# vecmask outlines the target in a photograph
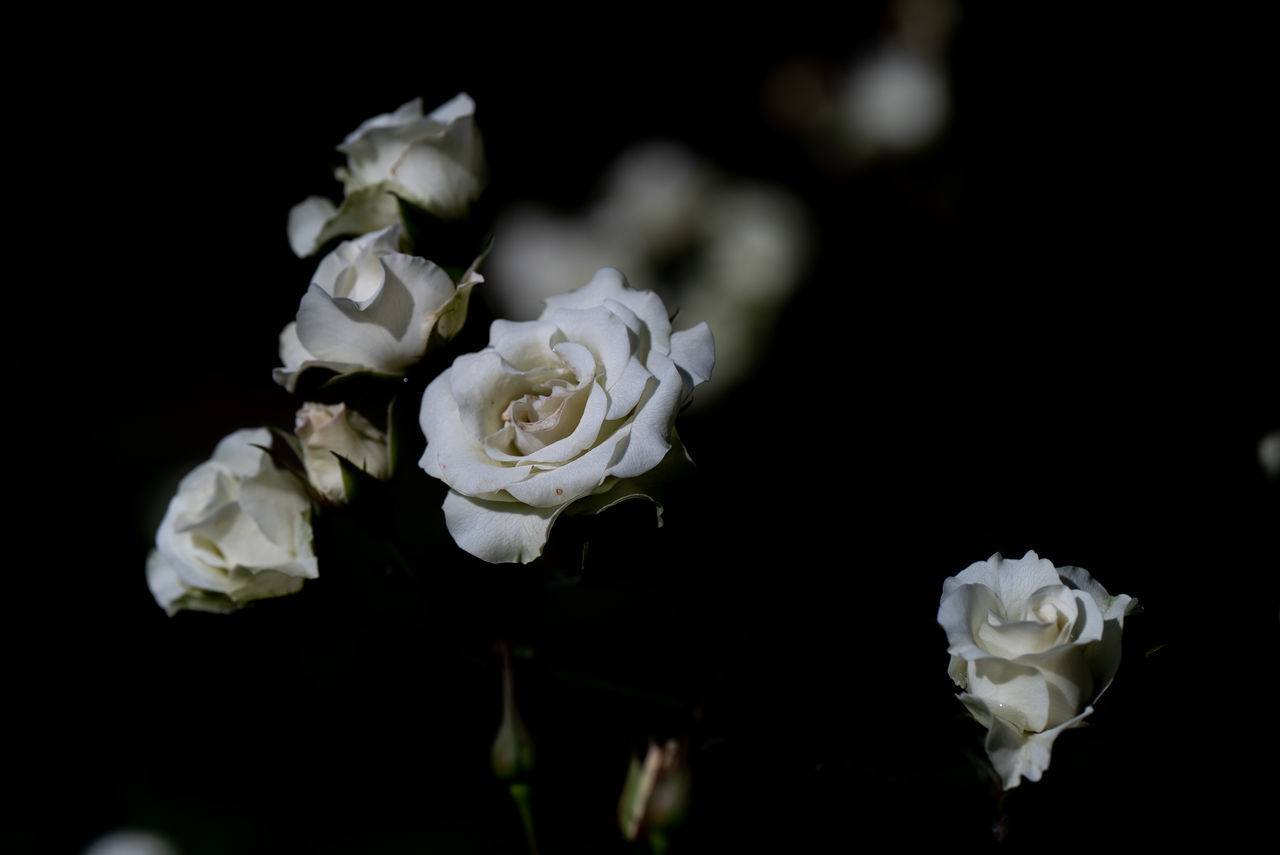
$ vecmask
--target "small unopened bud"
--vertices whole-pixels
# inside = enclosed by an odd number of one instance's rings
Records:
[[[302,456],[308,479],[318,492],[335,505],[345,503],[347,498],[341,465],[335,453],[376,478],[385,479],[390,476],[389,451],[387,437],[363,416],[340,403],[335,405],[305,403],[296,415],[295,433],[301,442],[303,450]]]
[[[629,842],[635,841],[643,828],[651,833],[673,827],[683,819],[689,802],[690,780],[684,749],[676,740],[669,740],[662,746],[651,740],[644,758],[633,757],[618,808],[618,822],[624,837]]]
[[[533,741],[517,710],[514,699],[514,685],[510,649],[505,641],[498,643],[497,648],[502,657],[503,703],[502,719],[491,750],[491,765],[496,777],[502,780],[511,781],[523,777],[532,771],[534,763],[534,748]]]

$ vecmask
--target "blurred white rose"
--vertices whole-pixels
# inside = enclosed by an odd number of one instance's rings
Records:
[[[717,383],[699,396],[693,407],[706,405],[752,373],[783,306],[796,289],[809,262],[811,225],[803,204],[785,189],[728,175],[675,142],[649,142],[631,147],[620,155],[605,178],[599,199],[576,216],[556,216],[536,206],[509,209],[497,223],[495,245],[487,261],[486,297],[502,316],[522,321],[538,317],[544,298],[561,293],[605,265],[625,269],[632,284],[657,291],[686,324],[705,322],[715,331]]]
[[[182,609],[228,612],[252,600],[298,592],[305,579],[317,578],[318,570],[312,543],[311,503],[304,487],[294,476],[277,468],[261,447],[269,447],[272,437],[266,428],[238,430],[219,442],[211,459],[192,470],[181,482],[156,533],[156,547],[147,560],[147,581],[156,601],[171,615]]]
[[[890,41],[852,67],[842,87],[836,103],[839,126],[843,137],[854,150],[869,152],[905,152],[923,147],[939,135],[950,113],[950,99],[947,79],[938,66],[920,53],[897,43]]]
[[[1273,478],[1280,478],[1280,430],[1273,430],[1264,435],[1259,441],[1258,450],[1259,462],[1267,476]]]
[[[288,232],[291,248],[300,258],[313,254],[331,238],[345,234],[364,234],[400,221],[397,196],[445,219],[460,218],[485,187],[485,164],[482,142],[474,123],[475,103],[463,92],[423,117],[421,98],[404,104],[394,112],[370,118],[348,136],[337,149],[347,155],[348,165],[335,173],[346,189],[341,208],[325,197],[312,196],[295,206],[289,213]]]
[[[450,338],[464,325],[470,289],[484,279],[471,268],[458,285],[435,263],[398,251],[403,228],[397,224],[341,244],[320,262],[312,282],[301,301],[296,321],[287,325],[280,336],[280,355],[284,366],[273,371],[274,380],[293,392],[301,372],[313,368],[325,368],[341,374],[359,371],[396,375],[406,372],[425,352],[433,330],[442,338]]]
[[[1004,560],[998,553],[945,580],[937,620],[947,633],[951,657],[948,673],[965,692],[959,697],[977,721],[988,728],[986,750],[1006,789],[1017,786],[1023,777],[1037,782],[1049,764],[1052,744],[1061,731],[1077,725],[1094,710],[1091,705],[1111,682],[1120,662],[1120,639],[1124,618],[1138,603],[1126,595],[1112,596],[1081,567],[1057,567],[1031,550],[1021,560]]]
[[[384,480],[390,476],[390,463],[387,436],[359,413],[348,409],[344,404],[328,405],[308,402],[296,413],[295,434],[301,442],[303,463],[309,480],[319,493],[331,502],[341,504],[347,500],[346,489],[337,454],[374,477]]]
[[[166,838],[154,832],[144,830],[120,829],[98,837],[81,855],[178,855],[179,851],[175,845]]]
[[[626,481],[654,469],[670,453],[681,454],[673,423],[677,409],[690,398],[693,387],[709,379],[714,361],[713,337],[705,324],[672,334],[667,309],[655,293],[632,290],[618,270],[605,268],[579,290],[549,298],[540,319],[526,322],[494,321],[487,349],[460,357],[426,388],[419,419],[428,444],[420,463],[427,473],[446,482],[451,489],[443,505],[449,531],[462,549],[489,562],[530,562],[540,554],[553,522],[572,501],[598,495],[605,506],[634,494]]]

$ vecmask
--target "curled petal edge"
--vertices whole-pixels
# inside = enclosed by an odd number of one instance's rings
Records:
[[[986,703],[979,698],[966,693],[958,697],[977,721],[988,727],[985,749],[989,759],[1002,782],[1003,789],[1008,790],[1018,786],[1022,778],[1034,782],[1039,781],[1050,762],[1052,746],[1058,735],[1067,729],[1080,726],[1085,718],[1093,712],[1093,706],[1086,706],[1082,712],[1058,726],[1041,732],[1029,732],[1023,731],[991,713]]]

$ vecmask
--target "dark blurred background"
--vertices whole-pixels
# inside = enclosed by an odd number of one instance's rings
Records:
[[[1241,218],[1225,192],[1268,183],[1249,167],[1249,119],[1210,68],[1211,30],[1185,42],[1190,20],[1085,15],[1063,4],[1026,11],[937,3],[949,16],[930,56],[947,104],[935,136],[887,151],[833,129],[850,68],[902,33],[902,5],[865,4],[837,19],[697,22],[647,9],[605,21],[412,13],[266,29],[242,20],[187,21],[162,37],[94,43],[57,111],[58,219],[43,274],[55,295],[56,337],[27,372],[44,410],[15,454],[33,473],[14,567],[39,593],[15,603],[8,773],[22,792],[2,830],[6,852],[78,852],[113,828],[148,827],[186,853],[523,851],[519,820],[487,763],[502,706],[495,639],[516,646],[517,700],[540,750],[531,786],[543,852],[629,851],[611,825],[629,759],[649,738],[687,740],[694,795],[674,851],[828,851],[888,840],[981,847],[1001,815],[1010,841],[1153,840],[1214,826],[1229,835],[1275,795],[1235,771],[1275,760],[1270,701],[1277,642],[1280,492],[1258,461],[1258,441],[1280,425],[1273,284],[1254,263],[1261,222]],[[420,95],[428,110],[462,90],[473,96],[491,170],[490,210],[530,201],[566,214],[592,205],[609,165],[634,142],[672,139],[727,175],[786,189],[806,210],[810,241],[795,286],[755,342],[750,375],[678,422],[698,472],[667,504],[661,530],[639,504],[556,525],[547,558],[526,567],[488,567],[451,547],[419,563],[417,583],[354,560],[326,563],[304,592],[232,615],[164,614],[146,590],[143,563],[176,482],[233,429],[266,424],[289,428],[300,401],[271,382],[280,328],[292,318],[318,258],[297,260],[284,237],[288,208],[313,193],[338,198],[335,145],[362,121]],[[1029,549],[1138,598],[1119,675],[1085,728],[1060,736],[1048,774],[997,804],[982,766],[982,728],[967,718],[946,675],[946,639],[934,619],[943,579],[997,551],[1016,558]],[[482,347],[496,309],[480,287],[453,355]],[[438,488],[423,476],[424,531],[439,531]]]

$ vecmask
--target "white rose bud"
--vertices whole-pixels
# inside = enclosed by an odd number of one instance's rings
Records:
[[[347,409],[345,404],[327,405],[307,402],[296,414],[295,433],[301,442],[304,467],[310,482],[320,494],[333,503],[340,504],[347,500],[345,484],[337,454],[374,477],[384,480],[391,475],[387,436],[359,413]]]
[[[713,339],[706,323],[672,334],[667,310],[655,293],[633,291],[620,272],[606,267],[579,290],[549,298],[540,319],[526,322],[494,321],[487,349],[459,357],[425,391],[419,420],[428,444],[419,465],[451,488],[443,504],[447,527],[460,548],[489,562],[530,562],[540,555],[554,520],[572,503],[590,495],[599,509],[641,493],[628,481],[655,469],[670,454],[684,455],[674,429],[674,417],[697,385],[709,379],[714,361]]]
[[[147,582],[157,602],[171,615],[182,609],[222,612],[231,611],[249,601],[293,593],[301,589],[304,580],[318,577],[317,561],[313,550],[310,500],[302,484],[293,476],[277,468],[261,447],[270,446],[271,434],[266,428],[240,430],[221,440],[211,458],[183,478],[156,533],[156,547],[147,560]]]
[[[345,199],[339,209],[328,198],[312,196],[295,206],[289,213],[288,232],[291,248],[300,258],[313,254],[331,238],[345,234],[363,234],[400,221],[398,196],[445,220],[463,216],[484,188],[486,167],[480,135],[474,125],[475,102],[463,92],[424,117],[421,98],[404,104],[394,112],[369,119],[347,136],[337,149],[347,155],[347,165],[335,172],[345,189]]]
[[[1005,560],[998,553],[945,580],[937,620],[947,633],[951,657],[948,673],[965,692],[958,697],[977,721],[988,728],[986,751],[1007,790],[1018,785],[1022,777],[1037,782],[1049,764],[1053,742],[1062,731],[1080,724],[1114,676],[1120,662],[1120,638],[1124,619],[1138,604],[1127,595],[1112,596],[1081,567],[1056,567],[1030,550],[1021,560]]]
[[[274,380],[294,392],[299,375],[310,368],[325,368],[341,374],[363,371],[392,375],[402,374],[423,356],[433,331],[446,340],[456,334],[465,321],[470,289],[484,279],[471,268],[457,286],[446,272],[428,260],[399,252],[401,226],[394,225],[341,244],[320,262],[309,288],[301,300],[296,321],[286,326],[280,336],[280,355],[284,366],[273,371]]]

